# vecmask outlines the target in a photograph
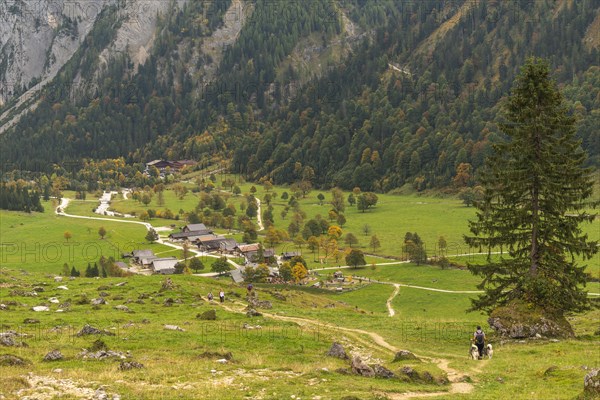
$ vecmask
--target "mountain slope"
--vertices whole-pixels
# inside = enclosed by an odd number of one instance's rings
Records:
[[[314,185],[353,187],[386,191],[408,184],[418,189],[451,184],[459,166],[468,170],[471,184],[489,149],[489,144],[500,137],[498,106],[509,90],[513,76],[528,55],[548,57],[571,107],[580,119],[579,132],[584,147],[592,152],[590,163],[598,165],[598,137],[593,133],[600,117],[598,49],[593,39],[600,7],[597,2],[401,2],[382,0],[377,2],[312,0],[301,5],[259,0],[252,2],[234,1],[190,3],[165,9],[136,51],[119,51],[127,41],[121,33],[128,20],[119,16],[119,8],[107,8],[82,46],[44,93],[37,109],[1,138],[0,157],[26,170],[47,170],[44,165],[85,157],[99,158],[125,156],[132,162],[159,157],[210,160],[231,159],[232,169],[253,179],[268,178],[278,183],[302,180],[306,172]],[[83,86],[73,86],[76,77],[85,77]],[[75,88],[76,97],[64,94]]]

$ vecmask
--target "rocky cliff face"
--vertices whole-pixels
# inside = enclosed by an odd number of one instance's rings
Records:
[[[98,56],[98,67],[92,76],[76,76],[69,88],[62,88],[70,93],[84,93],[83,87],[94,88],[97,81],[102,78],[102,73],[115,57],[126,52],[135,68],[146,61],[156,33],[157,16],[166,13],[170,7],[182,7],[187,0],[166,1],[144,0],[42,0],[36,1],[10,0],[6,2],[0,2],[0,107],[10,100],[14,100],[14,107],[6,108],[0,117],[1,123],[0,134],[16,124],[24,114],[36,108],[37,102],[37,95],[44,86],[51,81],[82,45],[98,19],[103,9],[111,5],[117,5],[119,23],[115,38]]]
[[[0,3],[0,105],[15,95],[20,94],[36,84],[54,76],[79,47],[81,42],[90,30],[103,7],[113,0],[92,0],[80,1],[58,0],[42,0],[36,1],[9,0]]]

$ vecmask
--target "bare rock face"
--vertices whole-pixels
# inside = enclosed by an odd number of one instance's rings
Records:
[[[331,347],[327,353],[327,356],[334,357],[342,359],[347,359],[349,358],[344,348],[340,343],[334,342]]]
[[[600,369],[593,369],[584,377],[584,393],[589,394],[596,396],[600,395]]]
[[[574,333],[568,321],[562,316],[551,315],[536,307],[532,307],[520,301],[513,301],[507,305],[496,309],[492,312],[488,321],[490,327],[496,331],[502,337],[513,339],[521,339],[541,337],[560,338],[565,338],[574,337]]]
[[[375,375],[375,371],[368,365],[361,360],[360,357],[356,356],[352,359],[351,365],[351,369],[353,373],[361,376],[368,377],[374,377]]]

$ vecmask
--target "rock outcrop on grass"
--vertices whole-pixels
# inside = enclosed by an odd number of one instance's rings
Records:
[[[272,309],[272,304],[270,301],[266,301],[266,300],[262,301],[255,297],[248,296],[247,300],[248,302],[248,308],[252,308],[255,309],[259,308],[266,309]]]
[[[96,335],[100,335],[115,336],[115,334],[107,330],[102,330],[94,327],[88,324],[86,324],[77,334],[76,336]]]
[[[531,306],[521,301],[513,301],[507,305],[496,309],[491,313],[487,323],[502,337],[513,339],[517,339],[536,338],[536,334],[542,337],[559,338],[567,338],[574,337],[574,333],[570,325],[564,316],[560,315],[553,315],[536,306]]]
[[[327,356],[334,357],[342,359],[347,359],[349,358],[344,348],[340,343],[334,342],[327,353]]]
[[[204,352],[198,356],[199,358],[212,359],[224,359],[228,361],[229,361],[233,360],[233,356],[232,352],[226,352],[220,353],[222,352],[212,352],[206,351]]]
[[[56,361],[64,359],[62,353],[58,350],[52,350],[45,355],[43,359],[45,361]]]
[[[0,345],[7,347],[28,347],[28,345],[21,341],[17,341],[16,338],[18,337],[27,336],[24,334],[20,334],[14,331],[8,331],[0,333]]]
[[[395,378],[395,374],[390,370],[378,364],[377,364],[373,366],[373,370],[376,377],[380,378],[389,379]]]
[[[394,362],[408,360],[419,360],[412,352],[405,350],[399,350],[395,355],[393,360]]]
[[[197,314],[197,318],[201,320],[215,320],[217,319],[216,314],[216,310],[213,309],[205,311],[202,313]]]
[[[183,332],[186,330],[176,325],[171,325],[167,324],[162,327],[166,330],[180,331]]]
[[[29,365],[32,363],[31,362],[27,360],[17,356],[9,354],[1,354],[0,357],[0,366],[22,366]]]
[[[258,317],[262,316],[262,313],[259,312],[254,309],[250,308],[246,313],[247,316],[250,317]]]
[[[119,366],[119,370],[124,371],[130,370],[133,369],[139,369],[144,368],[144,365],[138,362],[132,361],[121,361],[120,365]]]
[[[351,369],[353,373],[361,376],[368,377],[374,377],[375,373],[374,369],[368,365],[358,356],[353,356],[351,364]]]
[[[596,396],[600,396],[600,369],[593,369],[584,377],[584,392],[591,395]]]

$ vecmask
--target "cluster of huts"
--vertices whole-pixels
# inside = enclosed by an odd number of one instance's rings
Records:
[[[244,258],[245,264],[231,273],[233,280],[238,283],[243,281],[243,270],[247,267],[256,267],[260,258],[268,265],[274,265],[278,259],[273,248],[262,249],[258,243],[250,244],[238,243],[235,239],[216,234],[203,223],[185,225],[180,232],[171,233],[168,238],[175,242],[187,242],[197,246],[199,250],[206,252],[217,252],[223,255],[232,255]],[[175,274],[175,266],[178,261],[175,257],[168,257],[162,258],[157,256],[150,250],[135,250],[130,255],[134,263],[139,265],[143,268],[149,269],[156,274]],[[301,254],[297,252],[285,252],[278,258],[283,262]],[[269,268],[273,278],[278,276],[277,268]]]

